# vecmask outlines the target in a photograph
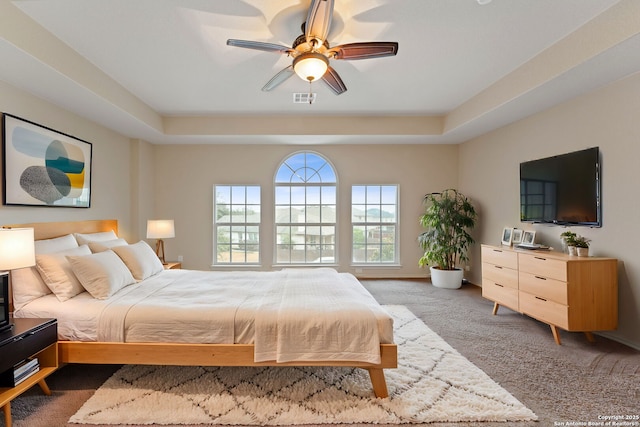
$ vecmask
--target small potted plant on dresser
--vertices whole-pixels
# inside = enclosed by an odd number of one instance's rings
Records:
[[[585,257],[589,256],[589,249],[590,239],[577,235],[573,240],[574,245],[578,256]]]
[[[571,255],[575,255],[575,247],[574,240],[577,236],[577,234],[568,230],[560,234],[561,242],[562,240],[563,251],[568,253]]]
[[[418,218],[421,225],[425,230],[418,237],[418,242],[424,253],[419,260],[420,268],[430,264],[431,282],[436,287],[456,289],[461,287],[464,272],[457,264],[468,260],[467,251],[469,246],[475,242],[469,232],[474,228],[477,215],[474,207],[468,198],[454,189],[448,189],[438,193],[427,194],[424,198],[425,212]]]

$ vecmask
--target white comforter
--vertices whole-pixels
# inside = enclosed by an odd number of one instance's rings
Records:
[[[140,342],[234,343],[254,343],[256,361],[348,361],[380,363],[379,343],[392,343],[392,319],[357,280],[353,275],[326,268],[309,269],[288,269],[271,272],[211,272],[184,270],[168,270],[134,285],[128,286],[109,299],[97,304],[96,327],[98,341]],[[24,307],[24,312],[33,315],[33,302]],[[69,321],[69,312],[59,316],[59,323]],[[47,307],[48,317],[57,310]],[[59,310],[63,310],[66,303],[59,303]],[[71,329],[63,324],[62,329]]]

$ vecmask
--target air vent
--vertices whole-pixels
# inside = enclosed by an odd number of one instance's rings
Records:
[[[317,93],[293,93],[293,103],[302,103],[311,104],[315,102]]]

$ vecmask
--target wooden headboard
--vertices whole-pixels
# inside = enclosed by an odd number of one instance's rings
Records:
[[[74,233],[91,233],[109,231],[113,230],[117,236],[118,230],[118,224],[117,220],[86,220],[82,221],[52,222],[17,224],[6,225],[7,227],[22,228],[34,228],[34,240],[40,240],[54,238]],[[10,302],[9,300],[10,311],[13,311],[13,302],[11,284],[10,280],[9,287]]]
[[[10,227],[33,228],[35,240],[49,239],[75,233],[91,233],[109,231],[113,230],[118,235],[118,224],[117,220],[85,220],[83,221],[54,222],[32,223],[7,225]]]

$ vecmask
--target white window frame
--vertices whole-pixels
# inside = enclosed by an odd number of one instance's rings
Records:
[[[213,231],[214,229],[213,265],[218,266],[253,266],[261,264],[261,252],[260,248],[261,242],[262,202],[262,190],[260,185],[232,184],[216,184],[213,188]],[[219,227],[229,227],[229,235],[233,236],[234,230],[244,236],[241,243],[237,243],[237,249],[242,249],[243,261],[234,261],[233,238],[229,237],[229,242],[228,261],[223,261],[219,259],[219,247],[228,243],[219,243],[221,236],[219,236]],[[230,206],[229,210],[230,214],[234,207],[242,207],[243,214],[244,218],[231,214],[218,218],[218,210],[220,205],[228,205]],[[218,198],[218,190],[224,188],[230,190],[228,203],[220,204]],[[248,203],[248,198],[247,191],[258,191],[258,203]],[[257,206],[259,210],[257,216],[257,223],[255,216],[248,217],[247,214],[251,208]],[[257,251],[257,259],[253,261],[247,261],[250,254]],[[246,236],[249,235],[249,230],[252,237],[256,237],[257,241],[250,238],[248,242]],[[242,200],[237,194],[237,192],[244,192]],[[250,248],[255,248],[255,251],[251,251]]]
[[[400,192],[399,184],[360,184],[351,186],[351,265],[358,266],[399,266],[400,255],[399,250],[400,246],[399,237],[400,206],[399,202]],[[382,256],[386,245],[381,237],[376,238],[372,233],[378,228],[378,236],[382,236],[385,228],[392,228],[394,237],[393,246],[393,259],[385,261]],[[394,221],[384,221],[382,213],[390,206],[395,206]],[[384,197],[382,192],[384,188],[395,188],[395,197],[392,203]],[[355,189],[365,189],[365,199],[354,198]],[[368,252],[378,250],[380,260],[369,260]],[[372,209],[377,209],[380,213],[377,219],[371,218],[366,214]],[[363,230],[362,237],[363,241],[355,241],[356,230]],[[374,192],[377,188],[378,198],[369,196],[370,192]],[[358,256],[356,252],[364,250],[365,257]]]
[[[274,181],[274,265],[336,265],[338,258],[338,186],[336,169],[326,157],[318,153],[310,151],[301,151],[289,155],[279,164]],[[331,167],[332,180],[328,182],[322,182],[322,174],[306,163],[306,156],[315,156],[324,162],[320,168]],[[304,228],[304,232],[297,234],[303,237],[303,243],[296,242],[292,235],[288,243],[279,242],[282,227],[289,227],[292,231],[296,228],[300,230]],[[292,216],[295,211],[302,212],[306,215],[316,210],[319,221],[307,222],[307,215],[303,221],[294,221]],[[333,237],[333,242],[321,242],[309,241],[308,228],[318,229],[319,236]],[[296,170],[287,163],[295,157],[305,155],[305,167]],[[304,191],[305,204],[295,203],[291,200],[291,193]],[[318,188],[317,195],[318,199],[314,202],[309,202],[309,189]],[[287,197],[279,194],[280,190],[290,194],[288,203],[279,202],[280,197]],[[289,252],[288,260],[279,258],[280,250],[286,250],[287,244]],[[289,210],[289,221],[281,221],[282,209]],[[300,247],[304,249],[297,255],[303,255],[302,259],[295,258],[294,247]],[[324,228],[333,228],[333,234],[324,234]],[[333,248],[330,256],[324,252],[327,247]],[[333,197],[333,203],[326,203],[326,197]],[[327,214],[333,217],[333,221],[326,221]],[[334,214],[329,214],[332,207]],[[285,181],[284,176],[290,176]]]

